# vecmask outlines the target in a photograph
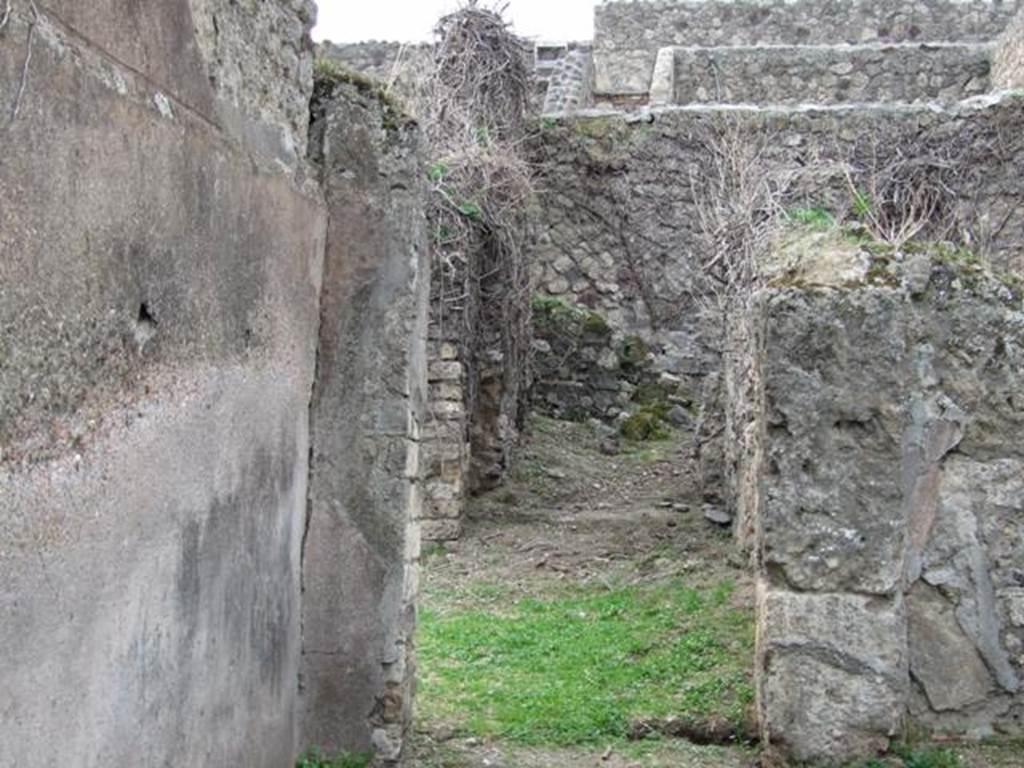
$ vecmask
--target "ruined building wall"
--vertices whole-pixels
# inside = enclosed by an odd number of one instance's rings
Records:
[[[1018,441],[1024,414],[1017,400],[1024,322],[1019,284],[995,279],[976,266],[940,252],[908,255],[901,264],[855,254],[850,263],[826,273],[816,265],[812,287],[803,271],[788,272],[786,288],[766,288],[747,318],[747,354],[735,358],[749,386],[735,391],[732,405],[749,436],[737,464],[742,519],[748,522],[757,553],[759,618],[758,656],[759,712],[766,740],[802,760],[842,761],[881,750],[909,722],[933,734],[1020,736],[1024,729],[1024,589],[1024,531],[1020,519],[1022,455]],[[806,253],[806,261],[827,257],[825,250]]]
[[[989,91],[992,51],[989,45],[929,44],[885,44],[855,47],[819,46],[707,48],[677,48],[668,50],[674,59],[673,81],[669,89],[673,96],[672,103],[791,104],[821,104],[894,101],[909,103],[924,101],[956,101]]]
[[[430,299],[428,416],[423,440],[424,496],[421,531],[425,541],[455,540],[461,536],[466,495],[499,486],[509,466],[523,415],[525,367],[509,360],[520,353],[506,317],[496,317],[506,305],[506,263],[489,264],[496,257],[487,237],[480,237],[466,252],[435,253]],[[345,71],[358,73],[383,86],[386,94],[416,115],[426,114],[433,67],[433,46],[370,42],[343,45],[325,43],[317,48],[318,56]],[[422,157],[421,173],[427,177],[438,158]],[[558,47],[554,54],[563,56],[567,49]],[[524,311],[518,300],[508,303]]]
[[[295,55],[293,74],[272,81],[240,80],[227,89],[199,29],[204,22],[188,2],[16,2],[0,43],[0,420],[0,765],[123,766],[149,764],[283,766],[295,759],[300,631],[299,550],[306,502],[309,394],[313,379],[325,214],[316,189],[305,184],[300,151],[306,131],[301,108],[308,98],[310,3],[269,3],[239,31],[234,12],[219,16],[220,35],[244,37],[246,46]],[[272,147],[249,128],[264,122],[279,143]]]
[[[1012,23],[1003,35],[997,42],[994,60],[992,78],[994,87],[1005,89],[1024,89],[1024,11],[1022,11]]]
[[[793,181],[784,204],[789,209],[821,206],[845,215],[853,204],[844,169],[881,167],[896,150],[911,158],[924,147],[943,146],[951,137],[970,146],[955,184],[963,226],[971,230],[977,244],[1001,270],[1022,269],[1020,244],[1024,239],[1024,212],[1018,178],[1024,167],[1024,149],[1018,128],[1024,116],[1024,100],[1014,94],[995,99],[940,109],[905,106],[746,109],[705,107],[658,110],[647,116],[589,114],[547,122],[535,147],[541,174],[537,249],[532,256],[538,293],[598,313],[620,338],[639,334],[656,354],[658,368],[682,379],[688,397],[696,401],[708,374],[718,369],[721,328],[704,325],[693,294],[693,255],[701,246],[701,159],[707,151],[698,138],[725,125],[748,131],[752,141],[766,141],[762,152],[771,168]]]
[[[789,3],[778,0],[667,0],[609,3],[597,5],[595,20],[595,89],[599,94],[624,95],[647,93],[658,50],[668,46],[720,46],[850,44],[934,41],[986,42],[998,37],[1020,7],[1019,1],[999,2],[992,0],[919,0],[909,3],[894,3],[887,0],[798,0]]]
[[[408,44],[392,42],[368,41],[369,42],[340,44],[325,42],[317,46],[317,57],[324,60],[334,62],[345,68],[371,77],[385,86],[389,95],[399,100],[406,111],[415,116],[421,116],[426,95],[424,90],[434,66],[432,44]]]
[[[426,342],[429,275],[423,162],[417,126],[373,88],[319,79],[314,100],[313,149],[321,168],[329,217],[319,335],[318,374],[311,404],[312,437],[309,500],[303,550],[302,744],[353,753],[375,752],[381,764],[391,765],[400,758],[410,723],[414,672],[413,638],[420,538],[419,515],[422,492],[420,445],[426,422],[427,382]]]
[[[537,65],[538,77],[543,72],[544,82],[538,85],[543,95],[541,110],[543,114],[572,112],[585,108],[590,105],[593,74],[593,53],[591,44],[571,43],[563,46],[537,46]],[[548,50],[559,57],[547,61],[541,58]]]
[[[286,766],[308,746],[374,751],[380,764],[393,764],[404,746],[411,715],[420,473],[418,447],[425,419],[427,274],[422,163],[415,127],[386,103],[350,84],[315,102],[319,110],[308,161],[313,5],[302,1],[133,3],[109,0],[97,5],[17,2],[0,35],[0,98],[4,144],[0,167],[0,640],[0,765],[125,766],[151,764]]]
[[[470,445],[466,399],[467,367],[462,360],[462,354],[456,334],[443,330],[446,326],[433,315],[429,351],[429,397],[428,418],[424,430],[423,448],[424,494],[422,517],[422,536],[425,541],[445,541],[458,539],[462,534],[465,505],[470,467]],[[432,301],[432,309],[438,305]]]
[[[457,540],[462,534],[463,516],[471,476],[470,415],[467,411],[469,370],[462,341],[467,332],[462,312],[466,301],[465,288],[458,276],[445,269],[433,269],[431,275],[429,324],[427,409],[422,435],[423,493],[420,528],[422,538],[427,541]],[[409,45],[371,41],[352,44],[322,43],[317,50],[318,56],[347,70],[360,73],[387,87],[387,95],[412,114],[421,113],[426,107],[424,90],[433,66],[433,50],[431,45]],[[418,173],[425,178],[430,163],[424,151]]]

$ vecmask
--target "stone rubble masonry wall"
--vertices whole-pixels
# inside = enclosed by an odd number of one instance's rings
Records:
[[[588,44],[572,43],[564,47],[564,51],[544,83],[539,86],[544,94],[541,110],[542,114],[561,113],[570,113],[589,106],[591,99],[591,86],[593,75],[593,60],[592,47]],[[538,72],[540,72],[540,61],[538,61]],[[542,49],[538,46],[538,54]]]
[[[533,410],[555,418],[582,421],[588,418],[613,419],[628,408],[636,385],[620,375],[623,361],[611,327],[597,314],[559,301],[548,306],[535,306],[533,316],[533,361],[535,381],[532,390]]]
[[[823,207],[842,213],[850,210],[851,198],[842,169],[853,159],[863,166],[877,149],[881,156],[898,151],[911,158],[926,135],[932,142],[972,136],[976,154],[967,155],[958,193],[966,221],[983,243],[986,232],[992,232],[991,257],[1001,270],[1024,270],[1020,245],[1024,240],[1024,210],[1019,179],[1024,172],[1024,154],[1018,129],[1024,119],[1024,99],[1010,94],[945,108],[884,106],[765,109],[715,107],[654,110],[649,116],[591,113],[551,120],[535,144],[536,163],[541,169],[536,248],[532,256],[537,293],[598,312],[618,335],[640,335],[658,356],[657,367],[681,379],[697,401],[707,375],[718,369],[719,326],[705,326],[689,293],[693,280],[692,252],[701,247],[699,200],[685,179],[701,172],[700,160],[705,150],[696,137],[710,126],[733,124],[750,131],[751,141],[770,136],[763,155],[783,175],[798,174],[786,208]],[[1003,155],[992,148],[1015,146],[1017,154]]]
[[[747,355],[737,354],[734,379],[746,383],[733,391],[734,433],[748,435],[735,465],[742,529],[753,534],[758,568],[758,706],[765,739],[797,759],[833,763],[874,754],[909,720],[929,733],[978,737],[997,733],[1018,738],[1024,731],[1024,523],[1022,519],[1024,456],[1019,439],[1024,420],[1019,394],[1024,360],[1024,308],[1020,291],[974,267],[951,263],[948,256],[908,255],[900,267],[859,264],[859,277],[840,271],[810,287],[791,274],[788,288],[767,288],[736,338],[745,339]]]
[[[389,87],[389,94],[397,98],[408,112],[414,116],[423,114],[425,96],[424,87],[433,69],[433,46],[429,44],[405,44],[393,42],[370,41],[359,43],[338,44],[325,42],[317,46],[316,54],[320,58],[337,63],[349,69],[372,77]]]
[[[221,118],[228,94],[207,76],[218,68],[194,30],[203,22],[186,0],[154,2],[52,0],[45,3],[14,0],[10,21],[0,34],[0,409],[0,762],[32,768],[60,764],[88,768],[139,765],[225,765],[279,768],[295,761],[300,640],[300,550],[307,484],[309,395],[314,377],[317,319],[326,218],[318,190],[301,182],[306,170],[298,158],[284,173],[279,152]],[[224,40],[244,36],[246,48],[301,50],[310,22],[277,2],[238,29],[239,17],[224,3],[214,6]],[[307,100],[312,84],[297,66],[266,95],[268,115],[281,114],[275,136],[294,130],[297,149],[305,134],[298,111],[286,118],[277,105]],[[256,84],[236,96],[256,115],[263,98]],[[273,18],[297,20],[278,28]]]
[[[413,641],[423,483],[419,449],[427,424],[427,318],[429,278],[424,161],[417,126],[370,89],[318,81],[314,104],[314,151],[319,153],[329,216],[319,339],[318,373],[311,406],[312,439],[309,502],[303,553],[303,645],[301,683],[303,746],[360,753],[373,750],[379,765],[395,765],[401,758],[410,726],[414,673]]]
[[[422,114],[426,97],[425,85],[433,68],[433,48],[431,44],[403,44],[394,42],[368,41],[343,44],[324,42],[317,47],[317,56],[374,78],[390,86],[390,93],[398,98],[412,115]],[[593,75],[593,57],[590,43],[570,42],[566,43],[537,43],[534,47],[534,58],[538,109],[543,113],[569,112],[589,106],[591,97],[590,88]]]
[[[618,425],[629,415],[645,405],[664,408],[670,421],[680,427],[692,426],[691,410],[696,399],[693,393],[686,391],[679,378],[660,370],[647,344],[641,337],[619,334],[597,313],[559,300],[535,301],[533,309],[533,385],[531,389],[532,410],[554,418],[577,421],[596,419]]]
[[[207,76],[218,97],[217,115],[220,123],[234,132],[245,136],[264,151],[290,166],[305,158],[309,118],[309,102],[313,65],[313,48],[308,34],[316,19],[316,5],[312,0],[242,0],[226,3],[221,0],[189,0],[196,32],[196,41],[206,64]]]
[[[1007,89],[1024,89],[1024,9],[1000,39],[997,44],[992,76],[993,83],[996,88]]]
[[[460,359],[461,351],[457,339],[432,338],[429,371],[429,417],[424,430],[423,455],[425,478],[422,531],[424,541],[445,541],[459,539],[462,534],[462,526],[470,464],[470,450],[466,409],[466,366]],[[432,335],[438,336],[439,323],[432,322]]]
[[[876,44],[864,46],[830,46],[703,48],[674,48],[674,103],[823,104],[869,102],[955,101],[988,92],[992,49],[988,45],[950,44]]]
[[[655,2],[609,2],[597,6],[595,20],[595,93],[599,95],[642,95],[648,92],[658,50],[667,46],[719,46],[851,44],[928,41],[985,42],[998,38],[1021,5],[1020,1],[1000,2],[993,0],[923,0],[895,3],[890,0],[662,0]]]

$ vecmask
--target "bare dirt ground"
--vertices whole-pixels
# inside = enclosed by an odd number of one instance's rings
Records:
[[[742,583],[740,599],[753,606],[745,560],[737,553],[727,530],[705,520],[694,482],[690,444],[683,439],[633,445],[614,457],[598,451],[598,438],[586,425],[537,419],[507,486],[470,501],[467,531],[462,540],[428,552],[424,572],[426,596],[477,580],[506,583],[529,592],[559,583],[648,583],[682,576],[697,586],[729,579]]]

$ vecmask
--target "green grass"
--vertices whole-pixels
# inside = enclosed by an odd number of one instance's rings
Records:
[[[302,755],[296,764],[296,768],[368,768],[372,761],[372,755],[342,755],[332,758],[324,756],[318,749],[312,749]]]
[[[894,749],[894,753],[902,760],[903,768],[963,768],[963,762],[957,753],[950,749],[942,748],[914,748],[906,746],[902,746]]]
[[[670,428],[663,419],[667,406],[656,406],[643,406],[622,423],[620,430],[623,437],[633,442],[660,441],[668,440],[671,436]]]
[[[519,745],[564,747],[624,741],[631,723],[642,718],[688,717],[697,720],[726,719],[744,730],[753,696],[749,673],[753,652],[753,615],[731,606],[732,584],[723,583],[705,593],[679,584],[612,589],[582,588],[545,599],[497,600],[490,606],[453,606],[425,609],[421,615],[418,652],[421,675],[418,692],[418,715],[425,724],[455,724],[464,735],[503,739]]]
[[[793,220],[817,231],[826,231],[834,229],[837,225],[837,221],[835,217],[831,212],[824,208],[818,207],[797,209],[789,212],[789,217]]]

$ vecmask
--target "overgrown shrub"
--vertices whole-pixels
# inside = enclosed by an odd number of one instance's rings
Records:
[[[432,194],[428,213],[433,234],[434,320],[444,338],[458,337],[464,346],[462,357],[471,370],[467,382],[468,407],[472,413],[480,396],[478,369],[492,365],[495,352],[500,352],[504,399],[501,411],[521,422],[529,380],[529,353],[532,339],[528,245],[530,234],[527,212],[534,200],[533,171],[524,150],[526,136],[536,128],[532,104],[533,74],[531,50],[526,42],[513,34],[502,16],[503,7],[486,8],[473,1],[439,20],[435,30],[435,64],[427,90],[424,130],[432,160],[428,173]]]

